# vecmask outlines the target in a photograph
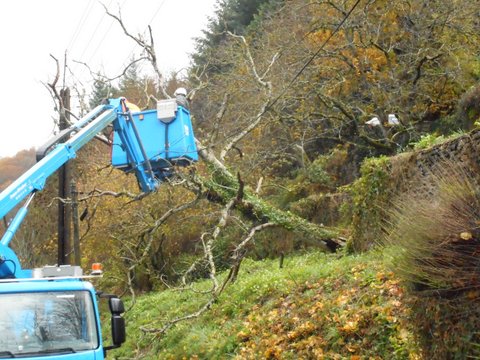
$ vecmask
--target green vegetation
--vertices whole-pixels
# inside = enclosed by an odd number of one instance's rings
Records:
[[[442,143],[446,141],[446,138],[442,135],[431,134],[427,134],[422,136],[421,137],[417,142],[413,143],[413,146],[414,150],[419,150],[428,148]]]
[[[346,190],[350,195],[352,200],[350,212],[352,217],[351,231],[351,235],[348,246],[349,251],[363,251],[367,250],[382,240],[382,221],[386,218],[385,209],[387,208],[392,189],[391,185],[392,179],[390,173],[390,160],[386,157],[380,157],[378,158],[369,158],[362,164],[361,171],[362,176],[349,186]]]
[[[246,260],[242,266],[241,275],[235,284],[227,289],[209,311],[197,319],[180,323],[165,335],[157,337],[143,333],[139,328],[161,325],[162,320],[167,320],[198,309],[202,296],[194,292],[165,291],[142,296],[127,316],[129,336],[127,345],[114,352],[116,358],[169,359],[195,358],[200,359],[250,358],[254,359],[259,357],[285,359],[326,357],[359,359],[368,357],[396,359],[407,359],[418,351],[407,322],[409,311],[404,302],[404,293],[397,279],[383,265],[380,254],[373,253],[356,256],[326,255],[322,253],[313,252],[308,254],[286,257],[283,268],[279,269],[277,260],[255,261]],[[194,290],[207,290],[210,285],[206,280],[193,284]]]
[[[447,136],[441,135],[434,133],[423,135],[421,137],[418,141],[411,144],[414,150],[416,151],[429,148],[443,143],[465,134],[465,132],[461,131],[456,131]]]

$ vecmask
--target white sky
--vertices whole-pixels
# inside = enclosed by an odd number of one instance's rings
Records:
[[[118,75],[133,54],[138,55],[140,50],[133,41],[125,36],[118,23],[106,15],[100,2],[95,0],[16,0],[2,3],[0,15],[0,36],[2,47],[0,62],[0,112],[0,157],[11,156],[22,149],[41,146],[51,135],[54,129],[53,118],[54,114],[53,101],[44,84],[53,81],[56,70],[56,65],[50,54],[62,61],[67,50],[67,63],[75,77],[67,71],[67,82],[80,81],[88,88],[92,79],[83,65],[75,64],[72,60],[88,63],[94,72],[102,69],[106,75],[112,77]],[[184,68],[189,64],[189,55],[194,49],[193,37],[201,36],[201,30],[206,28],[208,17],[213,15],[215,0],[102,0],[114,15],[121,9],[122,19],[132,34],[144,33],[148,24],[152,26],[158,60],[161,70],[167,72]]]

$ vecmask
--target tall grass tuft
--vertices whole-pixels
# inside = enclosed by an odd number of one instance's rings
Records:
[[[471,173],[466,169],[448,162],[443,162],[428,177],[428,186],[424,186],[422,192],[412,192],[394,201],[393,209],[391,213],[386,242],[392,255],[393,264],[397,273],[417,291],[429,291],[442,296],[480,289],[480,189]]]
[[[417,326],[419,342],[423,344],[426,358],[453,359],[479,355],[480,301],[480,188],[472,170],[444,160],[426,178],[421,192],[413,189],[410,193],[394,200],[385,242],[386,252],[390,257],[393,268],[399,277],[404,280],[412,295],[412,320]]]

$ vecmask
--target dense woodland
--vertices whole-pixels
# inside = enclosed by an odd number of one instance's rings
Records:
[[[439,191],[434,199],[411,193],[395,198],[384,194],[384,169],[391,169],[388,160],[476,130],[480,124],[480,10],[479,1],[449,0],[328,0],[222,0],[197,45],[188,74],[161,74],[158,70],[153,39],[133,36],[126,30],[125,42],[136,42],[144,60],[134,59],[118,80],[115,74],[95,73],[94,86],[81,112],[98,105],[106,97],[123,96],[143,109],[155,107],[155,100],[171,96],[179,85],[187,88],[201,161],[178,170],[154,194],[140,196],[135,179],[109,167],[109,145],[92,141],[73,162],[73,177],[79,190],[81,261],[85,269],[93,262],[102,262],[107,271],[101,285],[126,297],[134,315],[141,298],[169,292],[172,287],[188,292],[195,306],[168,318],[152,318],[142,323],[142,338],[155,339],[159,346],[130,349],[127,358],[147,358],[167,346],[160,341],[184,321],[195,321],[222,304],[224,290],[232,295],[244,275],[242,263],[264,260],[324,252],[342,261],[341,271],[370,278],[367,289],[385,289],[358,313],[371,311],[387,293],[393,316],[408,324],[408,335],[398,330],[407,341],[363,344],[374,352],[364,353],[360,342],[374,336],[377,316],[368,321],[347,320],[337,329],[352,352],[339,342],[336,356],[326,350],[335,348],[311,334],[324,331],[319,326],[267,328],[270,333],[301,331],[295,336],[255,343],[259,350],[255,351],[253,331],[262,332],[253,317],[248,319],[248,335],[245,329],[219,359],[233,354],[239,358],[293,358],[296,350],[306,358],[390,358],[461,359],[479,355],[478,309],[467,313],[457,309],[478,308],[480,298],[477,253],[480,236],[478,229],[480,202],[475,169],[445,163],[433,179]],[[57,180],[53,177],[38,195],[26,221],[13,242],[26,267],[56,262]],[[33,149],[0,160],[0,188],[4,188],[34,162]],[[324,290],[333,305],[340,295],[330,295],[329,278],[346,297],[354,297],[346,280],[327,272],[326,278],[303,289],[301,304]],[[358,251],[378,252],[373,256],[377,275],[367,272],[370,265],[357,259]],[[311,347],[287,347],[306,331]],[[294,300],[277,295],[274,299],[282,306]],[[105,10],[122,25],[117,8]],[[457,221],[448,229],[441,216]],[[405,307],[395,308],[400,293]],[[398,122],[389,123],[388,114],[394,114]],[[356,283],[352,287],[363,293],[365,287]],[[192,291],[200,280],[202,292]],[[432,223],[432,211],[441,220]],[[61,115],[61,102],[54,105]],[[431,232],[444,224],[444,231]],[[415,351],[404,344],[416,344]]]

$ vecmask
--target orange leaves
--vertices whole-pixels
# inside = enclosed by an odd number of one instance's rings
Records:
[[[241,358],[257,358],[260,353],[263,358],[276,359],[298,358],[333,359],[364,359],[388,358],[395,350],[412,342],[412,333],[404,326],[408,312],[403,302],[403,291],[392,273],[380,268],[376,271],[362,263],[317,281],[309,281],[272,304],[270,309],[266,311],[260,307],[254,312],[250,314],[248,323],[244,323],[245,327],[237,336],[242,342],[240,352]]]
[[[319,45],[324,43],[326,40],[332,36],[332,30],[328,29],[321,29],[319,30],[308,34],[306,38],[308,43],[309,43],[314,46],[319,46]],[[336,35],[335,39],[330,41],[336,41],[338,43],[344,39],[343,31],[339,31]],[[331,42],[329,43],[332,44]]]
[[[321,312],[324,307],[324,303],[319,301],[313,304],[313,305],[308,311],[309,314],[314,317],[319,313]]]
[[[264,353],[264,358],[267,359],[279,359],[282,352],[282,350],[281,348],[277,346],[273,346],[273,347],[267,349]]]
[[[387,65],[387,60],[384,53],[382,51],[375,47],[368,47],[366,48],[361,50],[360,52],[364,59],[364,62],[369,64],[370,65],[372,70],[379,71],[381,70],[383,66]]]

